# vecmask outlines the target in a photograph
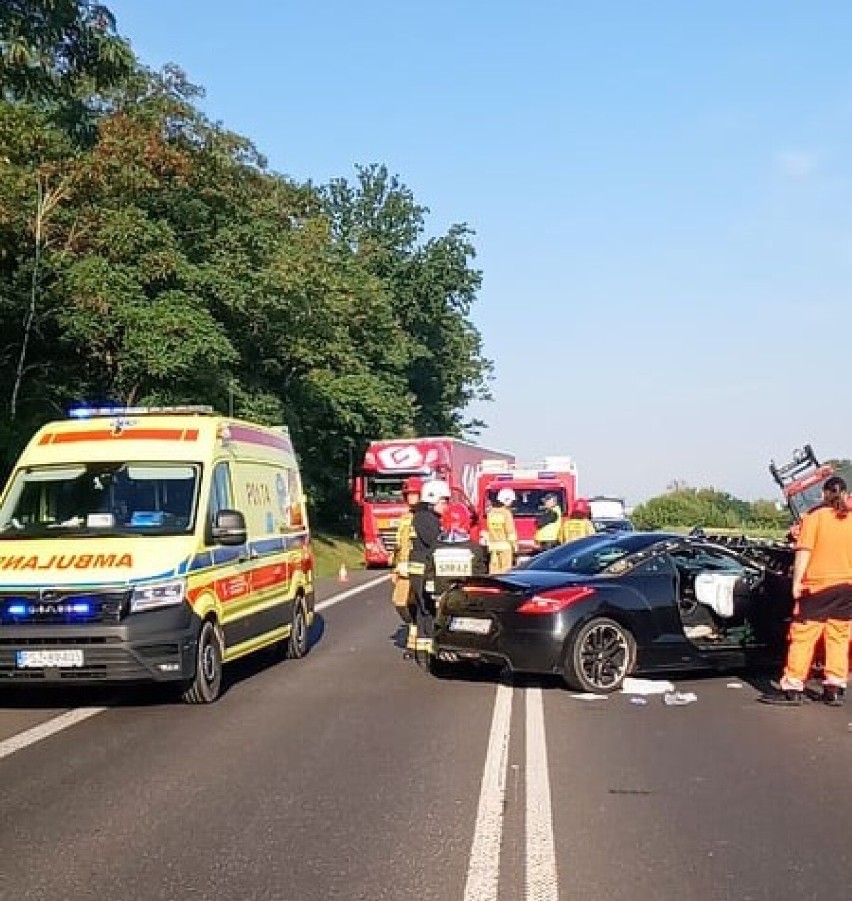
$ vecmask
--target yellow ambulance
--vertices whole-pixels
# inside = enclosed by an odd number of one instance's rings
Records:
[[[288,658],[306,655],[314,612],[314,565],[305,502],[297,461],[288,431],[219,416],[207,407],[76,409],[67,420],[48,423],[29,442],[0,497],[0,684],[45,683],[173,682],[181,687],[186,702],[211,703],[220,694],[223,663],[277,643]]]

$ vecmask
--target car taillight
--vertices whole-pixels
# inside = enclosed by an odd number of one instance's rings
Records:
[[[477,594],[499,594],[503,593],[503,588],[491,586],[463,585],[462,590],[464,593]]]
[[[571,605],[587,598],[594,594],[594,588],[580,586],[554,590],[541,594],[537,594],[525,602],[517,609],[517,613],[527,615],[544,615],[556,613]]]

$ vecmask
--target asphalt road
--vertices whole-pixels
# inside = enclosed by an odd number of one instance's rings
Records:
[[[554,681],[514,680],[489,674],[453,680],[435,679],[404,659],[393,641],[397,623],[384,582],[334,602],[337,592],[377,579],[377,573],[357,573],[349,587],[328,583],[310,654],[304,660],[277,662],[268,654],[232,665],[224,696],[212,707],[185,707],[154,691],[7,692],[0,697],[0,898],[18,901],[97,899],[202,899],[494,901],[590,899],[656,901],[848,899],[852,821],[852,708],[830,709],[814,703],[796,711],[755,704],[758,688],[733,676],[678,680],[678,689],[697,693],[695,704],[668,708],[658,696],[580,700]]]

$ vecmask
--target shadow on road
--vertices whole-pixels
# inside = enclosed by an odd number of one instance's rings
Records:
[[[157,683],[114,685],[81,685],[21,683],[0,685],[0,710],[47,709],[60,709],[86,707],[151,707],[185,703],[181,699],[182,690],[177,683]],[[242,682],[285,662],[280,646],[275,645],[225,665],[220,698]],[[309,631],[309,653],[321,640],[325,631],[325,619],[317,613]]]

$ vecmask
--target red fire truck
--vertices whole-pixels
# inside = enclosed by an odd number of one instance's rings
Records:
[[[386,566],[390,564],[399,517],[407,510],[402,490],[404,481],[411,476],[443,479],[450,485],[453,501],[464,503],[475,515],[477,510],[477,470],[484,459],[498,459],[507,464],[515,460],[512,455],[483,448],[459,439],[447,437],[421,437],[417,438],[372,441],[367,447],[361,467],[354,480],[354,500],[361,508],[361,526],[365,552],[365,561],[368,566]]]
[[[478,475],[478,502],[477,513],[483,522],[488,508],[493,504],[500,489],[510,487],[515,493],[516,499],[512,506],[518,537],[519,557],[527,556],[539,550],[534,538],[536,530],[535,517],[542,511],[544,496],[555,493],[564,518],[569,517],[577,495],[577,468],[573,460],[565,455],[545,458],[542,462],[507,465],[503,460],[487,460],[482,463]]]

